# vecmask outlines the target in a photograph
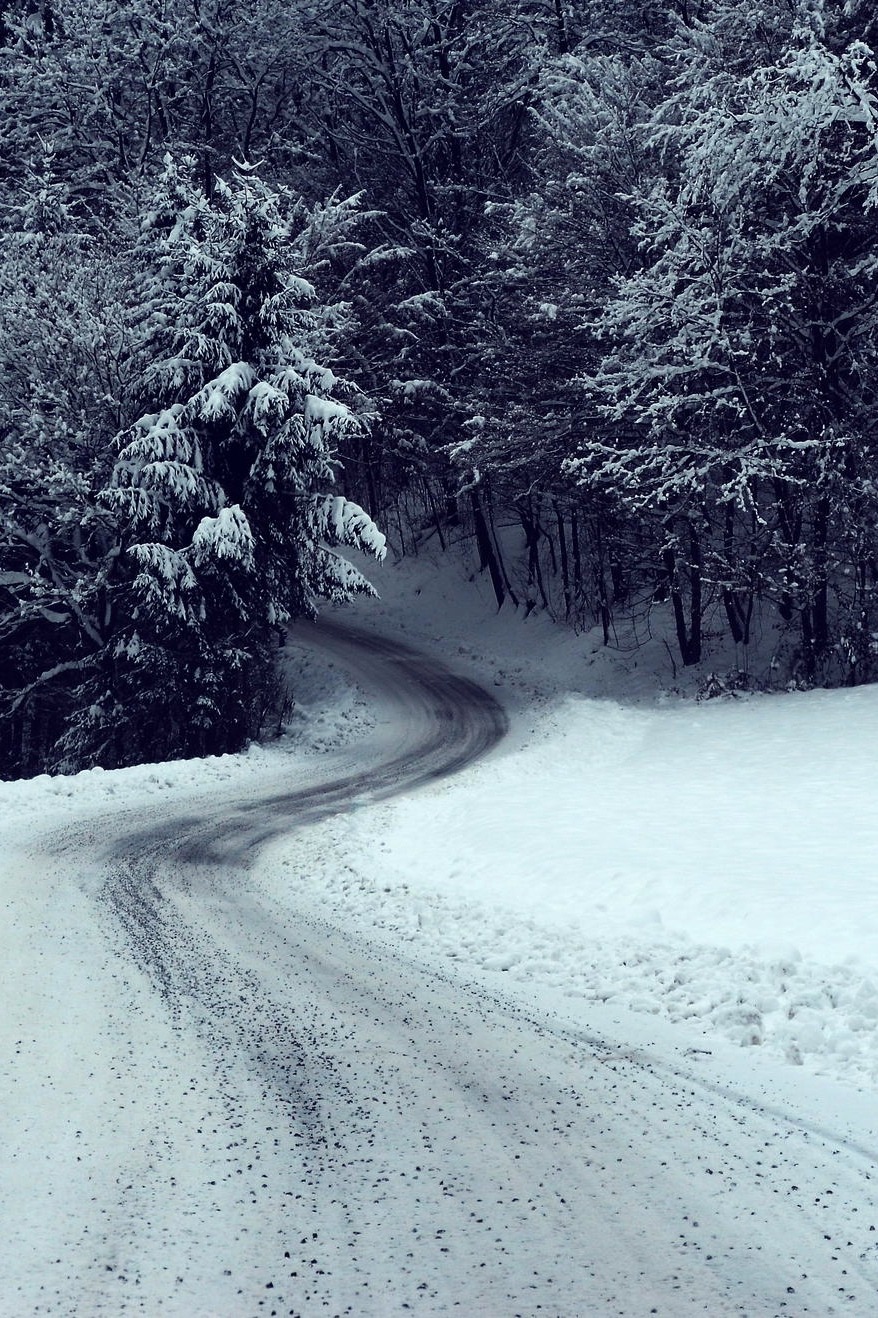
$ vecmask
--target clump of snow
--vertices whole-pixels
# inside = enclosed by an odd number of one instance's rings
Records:
[[[230,505],[221,509],[215,517],[203,517],[193,535],[192,543],[196,563],[201,564],[213,558],[237,562],[249,569],[253,566],[254,539],[247,517],[239,505]]]
[[[333,542],[353,546],[382,561],[386,553],[386,537],[378,529],[368,514],[357,504],[341,495],[326,495],[318,499],[317,523],[320,531]]]

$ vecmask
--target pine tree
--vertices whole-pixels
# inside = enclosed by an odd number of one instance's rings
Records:
[[[315,262],[314,235],[327,233],[327,214],[310,215],[286,190],[269,188],[254,170],[242,167],[209,198],[193,181],[194,161],[179,166],[168,159],[156,205],[147,220],[142,256],[152,258],[142,287],[149,361],[142,385],[150,407],[120,438],[119,455],[101,502],[122,522],[123,561],[129,568],[123,613],[129,620],[108,649],[104,688],[89,700],[67,736],[69,748],[112,763],[234,750],[258,732],[271,690],[277,635],[289,619],[315,613],[318,599],[343,601],[373,588],[334,547],[349,544],[381,558],[385,541],[363,509],[340,494],[326,493],[336,477],[335,447],[358,426],[355,391],[321,363],[340,321],[341,308],[321,306],[304,271]]]

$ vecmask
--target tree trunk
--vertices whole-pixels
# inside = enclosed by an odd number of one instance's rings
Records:
[[[609,644],[611,616],[609,599],[607,589],[605,571],[605,560],[602,527],[599,513],[595,525],[595,532],[596,552],[594,562],[594,576],[603,635],[603,642],[605,646]]]
[[[523,500],[517,503],[518,514],[524,531],[528,553],[528,578],[529,584],[537,586],[544,608],[548,609],[548,603],[539,560],[539,540],[541,532],[539,525],[530,505],[526,505]]]
[[[750,625],[752,617],[754,598],[752,592],[747,592],[742,598],[741,593],[736,592],[729,587],[724,587],[722,591],[723,602],[733,640],[738,645],[748,645],[750,638]]]
[[[506,592],[516,609],[520,604],[507,572],[505,562],[496,532],[493,504],[489,489],[487,493],[487,520],[497,560],[502,576]]]
[[[568,553],[564,520],[560,506],[556,502],[555,509],[558,531],[559,549],[563,594],[565,606],[565,620],[569,622],[572,609]]]
[[[499,610],[505,599],[505,587],[497,557],[491,539],[478,491],[474,488],[471,492],[471,502],[476,540],[478,548],[481,572],[488,568]]]
[[[821,497],[818,502],[815,514],[815,557],[818,569],[818,581],[812,604],[813,624],[813,643],[816,655],[824,653],[829,647],[828,593],[827,570],[827,545],[829,514],[829,505],[827,497]]]
[[[690,528],[690,551],[691,561],[688,568],[690,604],[688,625],[675,553],[669,546],[662,554],[674,616],[677,639],[683,665],[690,666],[700,661],[702,649],[702,607],[701,552],[696,532]]]

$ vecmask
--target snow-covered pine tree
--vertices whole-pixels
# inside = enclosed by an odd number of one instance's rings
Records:
[[[130,621],[111,646],[105,690],[85,708],[67,738],[71,747],[114,763],[233,750],[257,733],[271,699],[277,636],[289,619],[315,613],[318,599],[342,601],[373,589],[357,569],[335,551],[338,545],[353,546],[381,559],[385,540],[363,509],[330,489],[336,476],[335,446],[357,426],[356,390],[322,364],[340,322],[341,308],[320,304],[307,274],[317,260],[316,237],[347,223],[349,207],[337,204],[311,215],[286,189],[269,187],[252,168],[242,166],[208,198],[192,179],[193,163],[168,160],[143,237],[145,338],[150,358],[142,382],[149,409],[120,439],[118,458],[102,502],[122,520],[124,559],[131,567],[126,614]]]

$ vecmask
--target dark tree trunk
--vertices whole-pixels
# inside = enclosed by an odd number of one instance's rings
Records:
[[[538,521],[534,514],[531,506],[523,501],[518,502],[518,513],[524,531],[528,553],[528,579],[530,584],[536,585],[544,608],[549,608],[539,560],[539,542],[541,531]]]
[[[606,583],[604,545],[600,513],[596,519],[595,530],[595,541],[594,576],[603,635],[603,645],[609,645],[611,616],[609,600]]]
[[[560,506],[556,502],[555,509],[558,530],[559,550],[563,593],[565,608],[565,620],[569,621],[572,610],[572,601],[570,583],[568,552],[564,519]]]
[[[497,560],[502,576],[506,592],[516,609],[520,603],[510,580],[506,567],[504,558],[497,535],[494,515],[493,500],[488,488],[486,500],[487,504],[487,520]]]
[[[818,583],[813,599],[813,643],[816,653],[824,653],[829,646],[828,592],[827,571],[827,546],[829,515],[828,498],[822,497],[818,502],[815,514],[815,555],[818,571]]]
[[[754,599],[752,591],[742,595],[728,587],[724,587],[722,593],[723,602],[731,633],[735,644],[749,645],[751,623]]]
[[[476,540],[479,554],[480,570],[488,569],[499,609],[504,604],[506,593],[503,578],[497,556],[494,549],[478,490],[471,490],[471,502]]]
[[[425,483],[429,505],[440,544],[444,553],[447,547],[442,527],[440,518],[431,487],[430,482],[426,481]]]
[[[663,561],[668,582],[678,644],[684,666],[690,666],[700,661],[702,650],[702,606],[701,553],[696,531],[690,529],[690,563],[687,570],[689,579],[689,619],[687,623],[683,594],[680,587],[680,575],[674,550],[669,547],[663,552]]]

